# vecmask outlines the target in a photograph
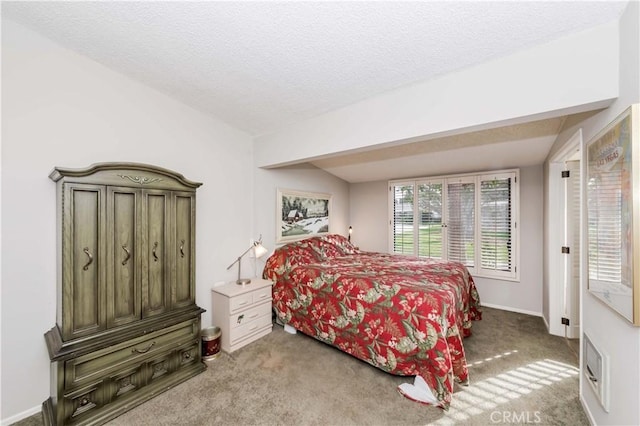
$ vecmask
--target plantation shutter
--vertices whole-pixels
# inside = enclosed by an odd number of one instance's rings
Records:
[[[418,256],[442,259],[443,255],[442,201],[443,197],[442,190],[443,186],[442,182],[426,182],[418,183],[417,187],[418,195],[417,201],[418,215]]]
[[[390,187],[393,199],[393,221],[392,226],[393,252],[401,254],[414,254],[414,185],[412,184],[395,184]]]
[[[607,173],[599,173],[589,179],[588,186],[588,228],[589,250],[588,268],[590,279],[618,283],[622,282],[622,237],[623,233],[622,226],[622,177],[621,168],[614,167]]]
[[[514,229],[515,223],[513,219],[512,202],[515,174],[511,173],[504,175],[485,175],[480,177],[480,269],[499,272],[510,273],[514,270]]]
[[[451,261],[458,261],[471,268],[475,266],[475,183],[472,177],[470,180],[447,181],[447,217],[446,221],[447,233],[447,258]]]
[[[450,176],[426,177],[414,180],[389,181],[389,252],[459,262],[465,265],[471,274],[479,276],[516,281],[520,280],[517,265],[519,261],[517,221],[519,204],[518,171],[514,169],[483,173]]]

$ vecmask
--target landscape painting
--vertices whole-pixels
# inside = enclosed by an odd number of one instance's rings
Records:
[[[317,235],[328,234],[330,226],[331,194],[308,192],[290,190],[278,189],[277,194],[277,221],[276,228],[277,232],[276,243],[281,243],[298,240]]]

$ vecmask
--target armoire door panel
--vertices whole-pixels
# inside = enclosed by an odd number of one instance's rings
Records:
[[[140,245],[138,239],[140,191],[128,188],[109,187],[107,203],[108,239],[108,261],[107,282],[111,285],[107,285],[107,324],[110,328],[140,320],[141,315],[141,295],[139,283],[140,257],[138,252]]]
[[[174,216],[175,272],[172,290],[172,305],[175,307],[187,306],[195,303],[195,285],[193,271],[194,259],[193,257],[195,240],[194,235],[195,223],[195,198],[193,194],[189,193],[174,193]]]
[[[170,197],[166,192],[156,193],[149,191],[144,193],[145,217],[145,260],[143,268],[146,274],[143,278],[143,317],[152,316],[166,311],[170,305],[169,282],[170,266],[168,249],[170,234],[168,230]]]
[[[105,188],[100,186],[80,187],[69,185],[69,209],[64,231],[66,244],[63,256],[65,262],[70,263],[70,268],[66,270],[66,275],[63,279],[68,281],[68,285],[64,287],[70,290],[63,294],[63,304],[72,308],[64,311],[65,317],[63,335],[67,338],[77,338],[106,328],[106,313],[103,307],[105,296],[104,269],[104,221],[103,208]]]

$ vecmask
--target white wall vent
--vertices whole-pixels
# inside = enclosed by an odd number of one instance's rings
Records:
[[[598,350],[586,333],[583,333],[583,371],[587,381],[606,412],[609,412],[609,357]]]

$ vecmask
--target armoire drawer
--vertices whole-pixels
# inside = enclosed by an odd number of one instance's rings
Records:
[[[138,362],[124,367],[102,377],[96,381],[85,383],[81,386],[65,391],[61,403],[64,408],[65,423],[83,422],[85,418],[92,416],[106,406],[117,401],[125,402],[139,390],[150,385],[166,383],[178,374],[180,369],[190,367],[199,361],[199,340],[192,339],[176,347],[165,346],[165,351],[156,351],[156,354]]]
[[[98,378],[123,369],[130,365],[138,364],[144,360],[152,357],[159,353],[165,352],[169,349],[198,338],[199,334],[198,319],[193,319],[143,336],[66,361],[65,366],[65,388],[71,387],[96,380]]]

